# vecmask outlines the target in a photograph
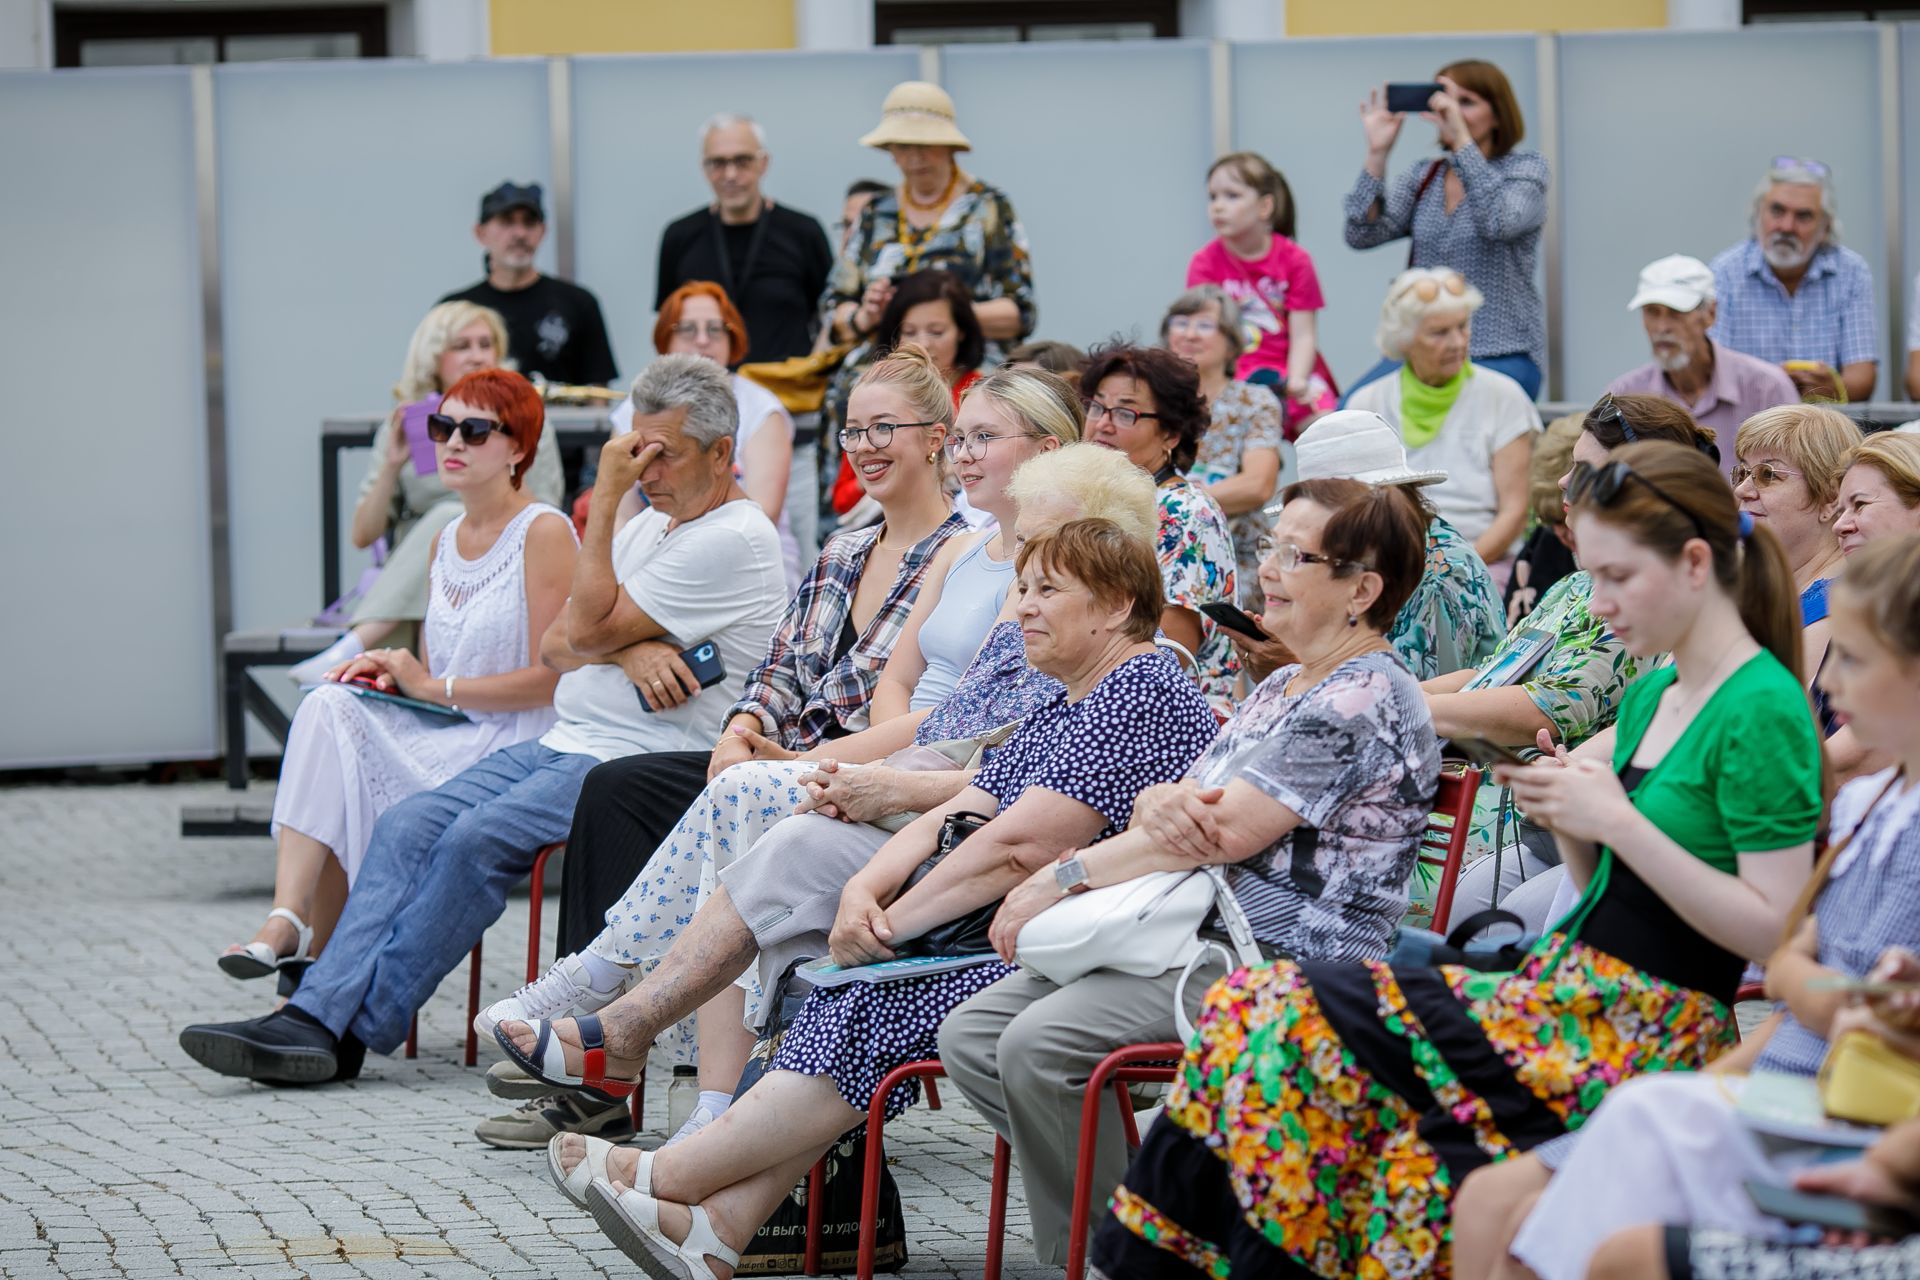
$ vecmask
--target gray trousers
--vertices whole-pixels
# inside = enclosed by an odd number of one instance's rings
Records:
[[[969,999],[948,1015],[939,1032],[939,1054],[949,1078],[1012,1148],[1024,1182],[1038,1259],[1043,1265],[1064,1266],[1068,1252],[1074,1176],[1085,1087],[1095,1065],[1113,1050],[1128,1044],[1172,1041],[1176,1035],[1172,1004],[1179,971],[1151,979],[1098,970],[1062,988],[1025,970],[1015,973]],[[1089,1194],[1099,1206],[1124,1175],[1128,1159],[1122,1131],[1108,1104],[1103,1109]],[[1209,986],[1227,973],[1220,961],[1212,960],[1196,970],[1186,987],[1187,1014],[1194,1017]]]

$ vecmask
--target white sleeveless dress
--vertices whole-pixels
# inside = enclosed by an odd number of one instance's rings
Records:
[[[274,833],[287,826],[328,846],[344,866],[350,885],[355,878],[377,817],[399,800],[437,787],[491,753],[544,733],[556,720],[551,706],[515,712],[467,712],[468,722],[452,721],[353,694],[339,686],[323,682],[303,697],[288,736],[272,819]],[[543,513],[566,519],[552,506],[535,502],[519,513],[480,557],[468,561],[457,552],[456,535],[464,514],[444,527],[430,571],[429,601],[424,626],[429,669],[434,677],[497,675],[527,666],[531,650],[526,604],[525,543],[528,526]]]

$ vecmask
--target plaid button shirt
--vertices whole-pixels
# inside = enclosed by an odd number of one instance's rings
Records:
[[[1715,341],[1778,366],[1790,359],[1820,360],[1837,370],[1851,363],[1877,360],[1877,326],[1871,270],[1860,254],[1843,246],[1823,246],[1816,254],[1796,292],[1790,296],[1766,262],[1758,242],[1751,238],[1716,255],[1711,265],[1718,297],[1718,316],[1708,335]]]
[[[805,750],[817,744],[836,726],[852,732],[866,727],[871,692],[910,614],[930,563],[945,541],[969,528],[957,512],[905,553],[884,601],[854,645],[836,659],[837,645],[870,554],[884,529],[882,524],[830,537],[813,569],[802,584],[775,633],[765,660],[747,679],[742,698],[728,713],[728,721],[742,712],[756,715],[767,735],[790,749]]]

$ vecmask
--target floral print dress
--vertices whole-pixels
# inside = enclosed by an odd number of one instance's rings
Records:
[[[1189,480],[1207,487],[1240,474],[1244,452],[1250,449],[1267,449],[1280,453],[1282,432],[1280,404],[1271,388],[1231,380],[1211,405],[1211,423],[1199,443],[1197,459],[1188,472]],[[1262,612],[1261,593],[1258,581],[1258,543],[1270,530],[1270,522],[1261,509],[1257,509],[1229,519],[1236,556],[1239,604],[1256,617]]]
[[[1234,603],[1237,580],[1235,550],[1227,519],[1214,499],[1186,477],[1176,476],[1158,488],[1159,520],[1156,550],[1163,576],[1167,604],[1192,610],[1199,618],[1202,636],[1194,678],[1220,722],[1234,715],[1239,663],[1227,634],[1199,611],[1202,604],[1219,602]]]
[[[1478,665],[1496,649],[1505,633],[1500,594],[1487,567],[1471,543],[1442,518],[1436,515],[1429,524],[1424,572],[1386,637],[1419,681]]]

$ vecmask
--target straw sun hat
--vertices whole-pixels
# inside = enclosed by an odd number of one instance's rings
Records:
[[[972,145],[957,127],[952,99],[942,88],[929,82],[909,81],[895,86],[884,99],[880,124],[858,141],[864,146],[883,149],[891,145],[945,146],[968,151]]]

